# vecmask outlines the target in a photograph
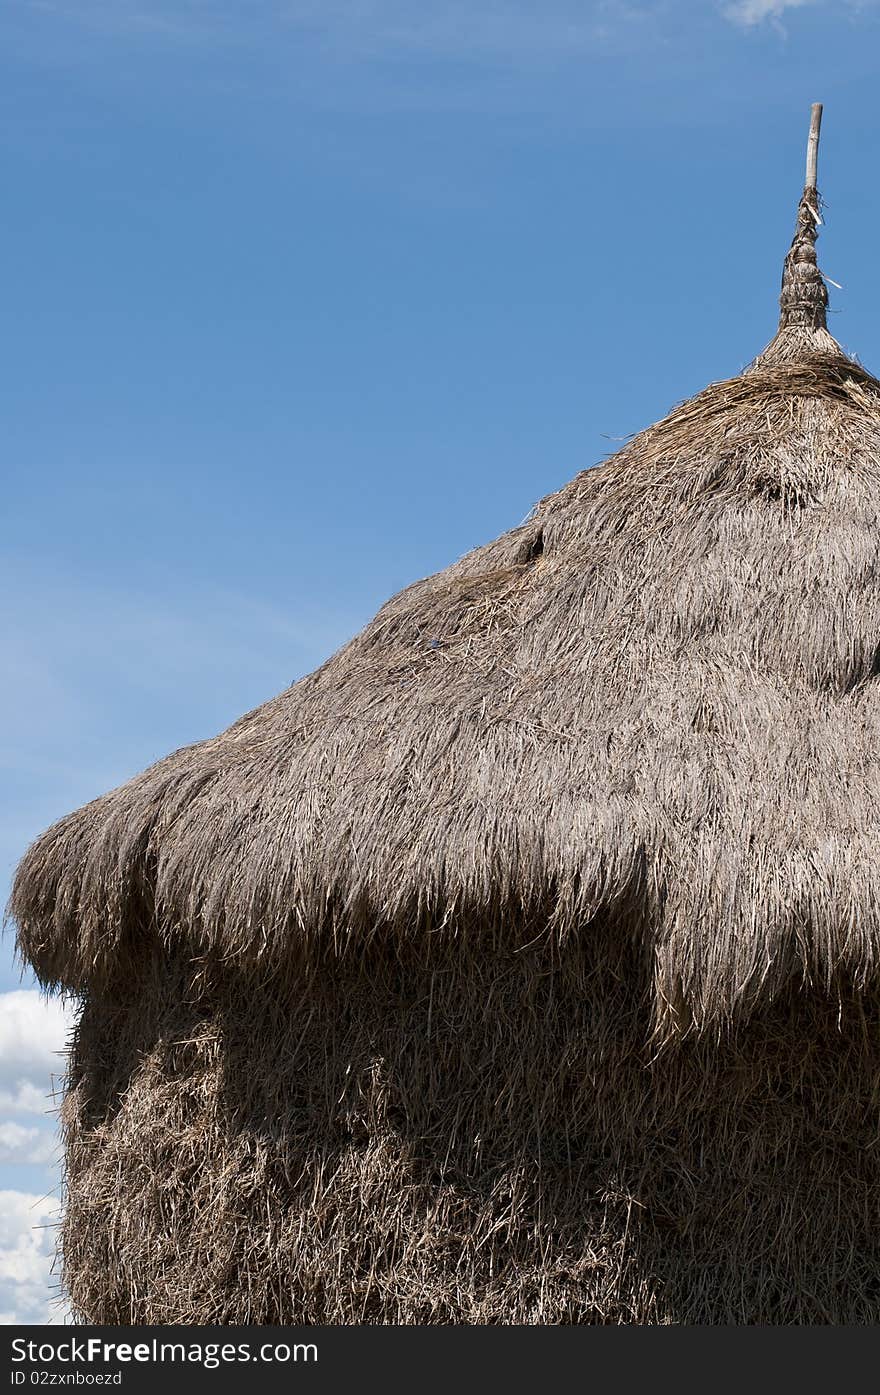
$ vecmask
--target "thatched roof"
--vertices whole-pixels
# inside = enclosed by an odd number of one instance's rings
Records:
[[[814,257],[819,198],[808,179],[784,273],[779,333],[745,373],[709,387],[539,504],[527,522],[389,600],[365,630],[316,671],[212,739],[184,749],[58,823],[36,842],[20,865],[12,902],[22,952],[45,982],[81,987],[127,971],[156,936],[262,974],[314,952],[353,950],[375,934],[486,940],[511,947],[625,929],[652,957],[658,1016],[669,1027],[718,1027],[796,984],[836,995],[877,985],[880,955],[880,383],[844,353],[825,328],[826,291]]]

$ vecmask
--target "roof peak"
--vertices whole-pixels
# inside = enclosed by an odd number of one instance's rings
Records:
[[[819,227],[822,223],[817,182],[818,150],[823,106],[816,102],[811,109],[811,118],[807,149],[805,185],[798,207],[795,233],[784,263],[780,299],[779,331],[795,328],[815,331],[827,329],[826,312],[828,297],[825,282],[817,263],[815,245]]]

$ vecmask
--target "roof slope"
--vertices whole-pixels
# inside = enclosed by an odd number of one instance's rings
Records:
[[[815,264],[815,195],[806,189],[785,274],[780,331],[770,348],[740,377],[716,383],[538,505],[528,522],[390,600],[363,632],[318,670],[212,739],[180,751],[57,824],[30,849],[19,869],[12,902],[22,951],[44,980],[82,987],[141,953],[145,936],[161,936],[261,972],[314,944],[358,944],[377,932],[474,936],[481,925],[512,946],[538,934],[556,942],[622,921],[653,954],[658,1014],[668,1027],[718,1027],[798,980],[838,992],[878,983],[880,950],[880,383],[843,354],[824,326],[825,292]]]

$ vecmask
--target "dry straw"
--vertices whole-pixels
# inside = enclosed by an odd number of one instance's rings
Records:
[[[743,375],[711,386],[538,506],[527,523],[392,599],[364,631],[321,668],[217,737],[179,752],[48,830],[21,862],[12,901],[21,952],[44,980],[83,997],[64,1111],[68,1166],[63,1275],[77,1313],[92,1322],[503,1322],[872,1323],[880,1320],[880,763],[880,383],[845,355],[825,327],[826,290],[814,256],[819,209],[812,158],[784,271],[779,334]]]

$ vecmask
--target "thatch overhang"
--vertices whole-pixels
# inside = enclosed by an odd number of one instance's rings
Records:
[[[280,972],[310,956],[353,953],[377,936],[493,942],[511,948],[606,933],[617,924],[650,955],[658,1023],[668,1032],[720,1030],[794,987],[838,998],[878,987],[880,970],[880,385],[827,332],[825,286],[814,259],[819,200],[809,175],[783,277],[779,333],[745,373],[709,387],[537,505],[528,521],[391,599],[365,630],[316,671],[210,740],[185,748],[56,824],[32,846],[19,868],[11,904],[22,953],[45,983],[83,990],[129,973],[156,940],[257,975]]]

